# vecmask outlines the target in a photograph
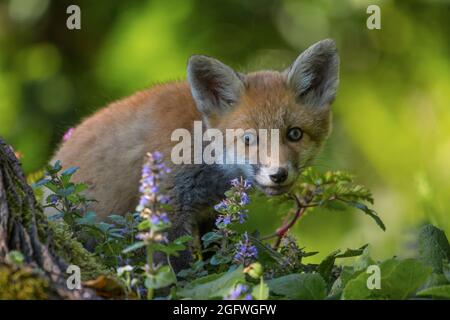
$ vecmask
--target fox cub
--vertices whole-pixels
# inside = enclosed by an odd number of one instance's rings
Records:
[[[91,207],[103,220],[110,214],[121,214],[134,211],[139,201],[139,184],[141,168],[147,152],[160,151],[164,156],[165,163],[172,169],[165,186],[170,198],[172,209],[170,239],[186,234],[192,234],[194,227],[207,232],[215,218],[211,207],[222,199],[233,178],[242,176],[267,195],[276,195],[287,191],[294,182],[299,173],[314,157],[329,134],[331,114],[330,106],[334,99],[338,84],[339,59],[334,41],[327,39],[314,44],[301,54],[290,67],[283,71],[262,71],[246,74],[240,74],[218,60],[197,54],[190,58],[187,67],[187,81],[164,84],[139,92],[127,98],[110,104],[82,122],[73,132],[72,136],[60,146],[53,159],[60,160],[64,167],[81,167],[74,176],[74,181],[87,183],[89,197],[97,200]],[[245,133],[247,129],[279,129],[278,160],[273,162],[270,156],[253,164],[242,161],[237,164],[218,163],[210,164],[175,164],[169,159],[175,143],[171,138],[172,132],[180,127],[193,133],[194,121],[202,121],[203,129],[214,128],[223,132],[227,129],[243,129],[244,133],[234,139],[244,139],[248,149],[258,150],[258,138]],[[187,266],[191,255],[187,251],[175,263],[175,269]],[[247,153],[236,156],[245,158]]]

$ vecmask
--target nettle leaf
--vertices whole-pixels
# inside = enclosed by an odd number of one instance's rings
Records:
[[[355,278],[349,281],[345,287],[342,294],[342,299],[350,300],[371,299],[406,299],[412,296],[423,284],[427,279],[431,273],[431,268],[424,265],[419,261],[415,259],[398,260],[394,258],[386,261],[380,265],[381,285],[381,289],[369,289],[368,282],[368,278],[372,275],[366,272],[362,272]]]
[[[157,271],[155,275],[153,275],[147,274],[147,276],[145,280],[145,287],[148,289],[157,289],[166,287],[176,282],[176,276],[171,268],[167,265],[160,267]]]
[[[370,247],[366,246],[363,251],[361,255],[354,261],[353,266],[354,271],[361,271],[366,270],[369,265],[373,265],[377,263],[371,258],[370,253]]]
[[[327,291],[327,285],[323,278],[318,273],[304,273],[298,274],[292,274],[272,279],[267,281],[270,291],[277,295],[283,296],[289,299],[314,300],[322,300],[326,297]]]
[[[331,280],[332,271],[337,258],[343,258],[354,257],[359,256],[363,254],[365,249],[368,245],[368,243],[360,248],[356,249],[348,249],[343,253],[339,250],[334,251],[325,258],[321,262],[318,267],[318,271],[319,273],[327,283]]]
[[[245,275],[243,272],[243,267],[241,266],[233,270],[223,273],[210,275],[194,280],[183,288],[177,291],[177,295],[181,297],[195,299],[202,299],[223,298],[238,283],[245,283]]]
[[[256,285],[253,289],[251,295],[257,300],[267,300],[269,297],[269,288],[267,284],[265,282],[261,281],[260,284]]]
[[[419,258],[423,263],[432,267],[434,272],[439,273],[443,273],[444,261],[450,260],[450,245],[447,238],[445,234],[442,230],[431,225],[426,225],[421,228],[418,239],[419,251]]]
[[[450,285],[441,285],[443,286],[438,286],[427,288],[418,292],[417,291],[417,296],[421,297],[442,298],[446,299],[450,299]]]

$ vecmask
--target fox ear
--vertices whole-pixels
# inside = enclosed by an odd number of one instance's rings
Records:
[[[210,57],[199,55],[194,55],[189,60],[187,70],[187,78],[191,88],[192,95],[200,112],[206,115],[213,113],[221,113],[225,111],[238,101],[244,87],[243,80],[243,76],[238,74],[232,69],[218,60]]]
[[[334,41],[330,39],[326,39],[316,43],[303,52],[289,68],[285,72],[288,83],[295,92],[298,100],[302,103],[309,106],[317,107],[331,104],[335,97],[339,79],[339,58]]]

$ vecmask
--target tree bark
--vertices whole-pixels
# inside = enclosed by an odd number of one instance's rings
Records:
[[[15,155],[13,149],[0,138],[0,271],[8,274],[0,278],[4,281],[0,283],[0,291],[9,289],[1,286],[8,286],[9,281],[17,281],[18,277],[11,277],[19,272],[25,272],[26,276],[41,281],[44,285],[45,297],[52,299],[96,299],[96,294],[90,289],[68,290],[66,283],[66,269],[69,263],[63,260],[56,251],[58,246],[53,244],[55,234],[44,214],[41,207],[37,202],[32,189],[27,183],[19,161]],[[24,265],[20,267],[12,265],[8,258],[9,253],[14,250],[20,251],[24,257]],[[30,298],[37,298],[32,293]]]

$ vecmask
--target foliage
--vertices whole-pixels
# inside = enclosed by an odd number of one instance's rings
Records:
[[[51,226],[70,237],[73,228],[75,237],[84,242],[86,235],[93,236],[97,243],[94,255],[110,270],[115,272],[128,298],[250,299],[406,299],[415,297],[436,298],[448,298],[450,283],[450,245],[443,231],[431,225],[424,225],[418,236],[418,257],[406,259],[391,258],[378,263],[370,257],[369,245],[364,245],[356,249],[336,250],[329,254],[318,264],[306,263],[305,259],[318,252],[306,252],[288,232],[300,215],[296,214],[289,224],[284,224],[275,235],[280,238],[273,245],[269,244],[271,237],[262,237],[257,233],[239,232],[237,226],[245,225],[249,212],[251,184],[242,178],[233,179],[224,199],[214,207],[217,213],[214,229],[202,236],[200,258],[187,269],[175,273],[170,263],[170,257],[179,255],[192,239],[188,236],[169,241],[166,233],[171,228],[169,200],[160,184],[169,170],[163,163],[161,153],[148,153],[147,161],[143,167],[140,187],[141,197],[135,213],[110,216],[111,224],[96,222],[94,213],[88,211],[88,201],[83,195],[83,190],[69,180],[75,169],[61,172],[60,164],[47,168],[47,175],[34,186],[51,188],[52,193],[46,197],[47,206],[57,209],[60,220],[52,221]],[[373,203],[372,193],[363,186],[355,184],[351,175],[340,171],[321,173],[310,168],[303,172],[290,194],[278,197],[275,202],[294,204],[297,213],[321,207],[331,210],[341,210],[346,206],[357,208],[375,221],[378,226],[384,230],[385,226],[375,211],[368,207]],[[380,270],[380,287],[370,289],[368,283],[373,282],[371,270],[375,266]],[[355,258],[353,264],[339,265],[337,260]],[[20,253],[14,253],[11,259],[20,262]],[[166,256],[167,259],[155,263],[155,256]],[[52,202],[54,194],[58,199]]]

